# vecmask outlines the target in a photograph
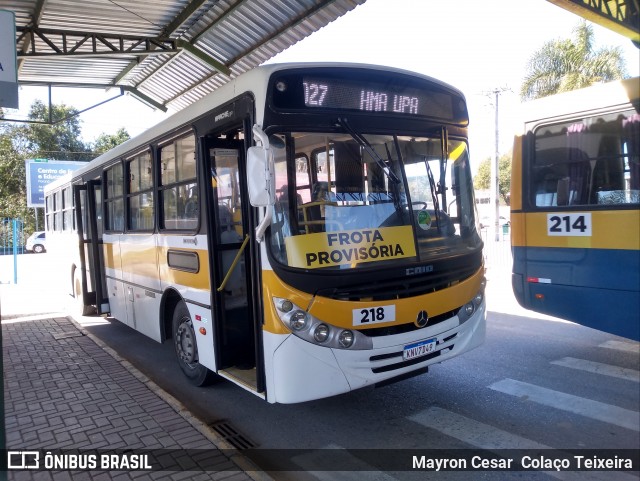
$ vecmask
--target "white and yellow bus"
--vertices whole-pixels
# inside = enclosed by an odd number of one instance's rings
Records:
[[[180,368],[194,384],[201,385],[216,377],[226,378],[272,403],[293,403],[326,397],[427,372],[428,367],[481,345],[485,335],[484,266],[469,161],[467,137],[468,115],[464,97],[458,90],[429,77],[395,69],[349,64],[291,64],[263,66],[240,76],[147,132],[117,147],[46,189],[48,239],[68,237],[63,249],[71,255],[51,254],[66,264],[59,269],[86,312],[106,313],[157,341],[173,343]],[[51,252],[61,245],[52,240]]]

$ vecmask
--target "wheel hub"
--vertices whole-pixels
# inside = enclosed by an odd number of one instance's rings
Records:
[[[179,326],[177,330],[175,344],[176,342],[176,350],[181,360],[188,364],[194,364],[197,360],[197,350],[195,342],[195,333],[193,329],[192,321],[189,319],[183,321]]]

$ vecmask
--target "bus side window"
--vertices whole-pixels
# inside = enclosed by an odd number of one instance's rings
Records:
[[[311,192],[309,160],[306,154],[302,153],[296,153],[296,158],[295,162],[296,170],[296,190],[298,197],[302,199],[298,204],[298,206],[305,202],[309,202],[311,198]]]
[[[161,218],[161,227],[168,230],[197,229],[199,212],[199,201],[197,193],[197,185],[195,181],[196,171],[196,145],[194,135],[190,134],[174,140],[160,148],[160,202],[163,207]]]
[[[593,204],[624,204],[640,202],[640,181],[637,176],[640,172],[640,168],[638,159],[640,139],[640,134],[637,129],[640,125],[640,115],[627,113],[627,117],[620,115],[614,120],[613,119],[598,126],[603,132],[598,152],[598,159],[595,164],[593,176],[593,192],[591,200]]]
[[[590,117],[578,122],[567,122],[555,125],[545,126],[535,133],[535,155],[532,173],[534,180],[534,202],[537,207],[632,203],[638,202],[640,194],[640,169],[638,162],[638,127],[640,116],[634,112],[627,111],[621,114],[607,114]]]
[[[622,119],[622,127],[624,146],[624,150],[626,155],[626,159],[629,170],[629,187],[633,198],[635,197],[635,203],[640,203],[640,114],[635,113]]]
[[[105,198],[106,224],[106,230],[111,231],[117,231],[122,232],[124,227],[124,196],[123,198],[124,187],[123,166],[120,162],[106,169],[106,194]]]
[[[133,157],[125,163],[128,176],[128,190],[126,193],[129,199],[127,208],[129,217],[129,224],[128,229],[133,231],[142,230],[152,230],[154,226],[154,210],[153,179],[153,164],[150,150],[146,151]]]

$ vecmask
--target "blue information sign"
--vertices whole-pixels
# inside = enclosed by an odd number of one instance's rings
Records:
[[[44,194],[44,189],[47,184],[77,169],[86,164],[86,162],[82,162],[41,159],[26,159],[27,207],[45,207]]]

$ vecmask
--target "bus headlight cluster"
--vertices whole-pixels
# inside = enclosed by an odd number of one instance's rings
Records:
[[[358,331],[354,330],[337,327],[316,318],[289,300],[275,297],[273,299],[276,310],[281,321],[295,336],[317,345],[340,349],[371,349],[373,344],[371,339]]]
[[[458,317],[461,324],[469,319],[477,310],[482,304],[484,299],[484,289],[485,283],[483,279],[482,287],[476,294],[471,301],[467,303],[459,309],[458,313]]]

